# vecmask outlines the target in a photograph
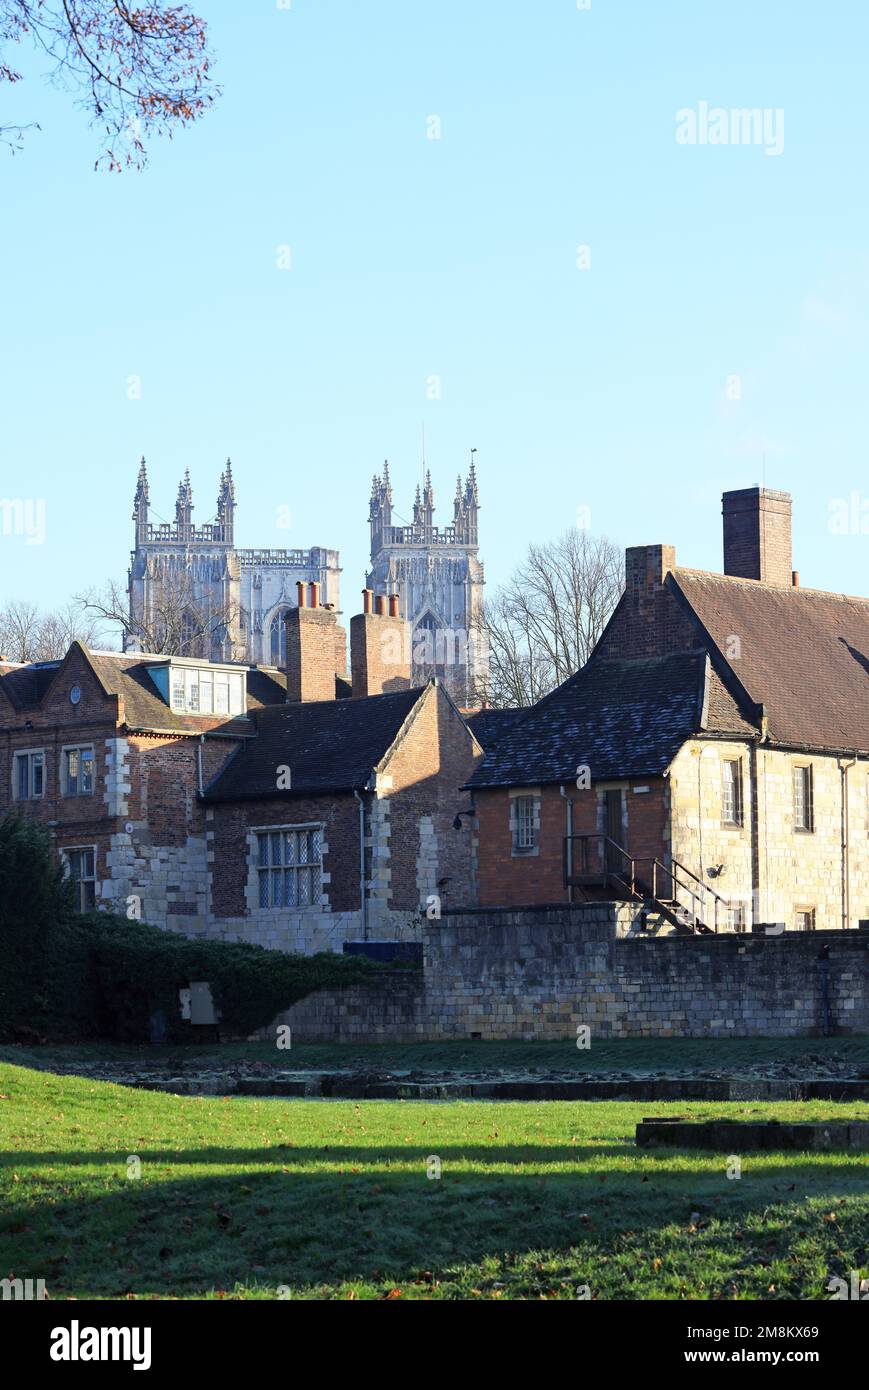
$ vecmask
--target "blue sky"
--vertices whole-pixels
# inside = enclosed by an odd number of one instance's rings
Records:
[[[0,534],[1,600],[32,597],[48,608],[126,571],[132,539],[131,504],[139,455],[148,457],[153,509],[168,519],[183,468],[190,467],[199,523],[211,518],[223,459],[232,455],[238,491],[237,540],[245,546],[335,546],[343,553],[343,608],[354,611],[367,557],[367,504],[371,474],[390,458],[398,514],[407,517],[420,471],[422,426],[442,523],[449,520],[456,475],[477,448],[483,556],[490,585],[503,581],[530,541],[555,537],[590,507],[592,528],[623,544],[674,542],[681,564],[720,569],[720,492],[764,481],[794,493],[795,562],[804,584],[866,594],[867,535],[830,531],[831,504],[854,495],[869,515],[867,367],[869,109],[864,100],[869,8],[856,0],[598,1],[581,11],[574,0],[296,0],[284,11],[272,0],[217,1],[196,6],[209,22],[223,98],[198,126],[152,148],[146,172],[94,174],[97,137],[67,97],[45,84],[23,52],[28,79],[1,94],[0,120],[40,120],[19,156],[0,155],[3,192],[0,496],[45,499],[45,544]],[[676,143],[677,111],[717,106],[783,111],[784,149]],[[292,270],[277,269],[278,247],[292,247]],[[141,400],[126,399],[130,376],[141,377]],[[590,269],[577,268],[577,246],[590,247]],[[426,396],[432,376],[441,378],[441,400]],[[427,139],[432,115],[441,121],[441,139]]]

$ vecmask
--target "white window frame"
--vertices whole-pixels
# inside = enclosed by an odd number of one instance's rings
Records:
[[[60,751],[60,791],[62,797],[73,797],[93,795],[97,778],[97,772],[95,746],[92,742],[73,745],[63,745]],[[82,778],[81,768],[82,758],[81,754],[89,753],[92,765],[91,786],[86,789],[80,785]],[[79,756],[79,772],[76,779],[78,784],[75,791],[69,791],[69,756],[76,752]]]
[[[794,918],[795,930],[802,932],[812,931],[816,931],[816,908],[812,906],[795,906],[794,911]],[[808,925],[799,925],[799,919],[802,917],[808,920]]]
[[[24,801],[41,800],[45,797],[47,764],[45,749],[20,749],[13,751],[12,768],[12,797],[14,801]],[[19,770],[19,760],[26,760],[27,770],[27,793],[22,796],[19,790],[20,777]],[[35,765],[41,766],[42,774],[42,790],[38,793],[33,792],[33,770]]]
[[[324,850],[325,824],[320,822],[251,827],[255,884],[254,903],[257,911],[297,912],[311,909],[322,911],[327,906],[325,898]],[[312,835],[319,835],[319,858],[308,858],[311,847],[307,837]],[[294,850],[291,862],[286,862],[286,839],[289,835],[294,837]],[[306,837],[304,860],[299,858],[302,835]],[[263,839],[268,841],[267,862],[263,858]],[[280,840],[280,857],[275,859],[275,842]],[[294,887],[288,893],[287,880],[291,876]]]
[[[795,763],[792,767],[792,777],[794,832],[799,833],[812,833],[814,829],[814,788],[813,765],[809,763]],[[802,820],[797,819],[801,801],[802,803]],[[798,783],[803,787],[799,799],[797,792]]]
[[[81,913],[97,909],[97,846],[93,844],[67,846],[60,849],[60,854],[65,867],[67,876],[72,882],[76,890],[78,900],[75,907],[76,912]],[[73,854],[83,855],[88,853],[92,854],[92,875],[85,877],[74,878],[72,874],[72,867],[69,856]],[[87,884],[93,884],[93,902],[90,906],[84,903],[84,889]]]
[[[741,758],[722,758],[722,822],[725,827],[741,828],[744,823],[744,809],[742,763]],[[728,782],[728,769],[733,769],[733,780]],[[731,793],[732,803],[728,808],[728,789]]]
[[[539,808],[539,798],[533,793],[521,793],[510,797],[510,812],[512,855],[519,856],[534,854],[538,848],[538,836],[540,815]]]

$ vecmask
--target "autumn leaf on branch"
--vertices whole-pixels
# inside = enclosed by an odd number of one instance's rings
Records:
[[[141,168],[147,163],[146,140],[156,135],[168,135],[200,118],[220,93],[211,79],[207,24],[184,5],[145,4],[137,6],[120,0],[0,0],[0,83],[16,84],[23,76],[5,57],[10,46],[29,40],[47,61],[50,81],[69,92],[102,131],[101,149],[95,167],[118,171],[128,167]],[[27,125],[0,125],[0,141],[17,150],[26,129],[39,128],[34,121]]]

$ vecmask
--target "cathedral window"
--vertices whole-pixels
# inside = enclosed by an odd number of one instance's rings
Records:
[[[277,612],[272,620],[270,628],[270,658],[273,665],[283,668],[286,664],[286,629],[285,620],[288,609],[284,608]]]

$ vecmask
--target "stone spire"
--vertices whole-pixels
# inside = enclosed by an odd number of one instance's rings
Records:
[[[184,478],[179,485],[178,496],[176,503],[176,525],[180,534],[188,532],[192,525],[192,515],[193,505],[192,488],[189,475],[189,469],[185,469]]]
[[[147,538],[149,502],[149,487],[145,460],[143,455],[140,463],[134,500],[134,508],[132,518],[135,524],[136,543]]]
[[[220,534],[218,538],[231,544],[234,538],[235,489],[232,474],[231,460],[227,458],[225,471],[221,473],[217,504],[217,521]]]

